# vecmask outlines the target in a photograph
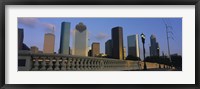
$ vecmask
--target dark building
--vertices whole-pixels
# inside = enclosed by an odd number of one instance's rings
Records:
[[[22,28],[18,28],[18,50],[22,50],[23,46],[24,33],[24,30]]]
[[[88,52],[88,56],[92,56],[92,50],[89,50]]]
[[[105,53],[108,57],[112,57],[112,40],[111,39],[107,41],[106,40],[105,47]]]
[[[124,58],[124,51],[123,46],[124,48],[123,43],[123,28],[121,27],[116,27],[112,28],[112,48],[113,46],[112,53],[113,51],[112,56],[113,58],[123,60]]]
[[[151,35],[150,40],[151,45],[149,49],[150,49],[150,56],[160,56],[160,50],[158,42],[156,42],[156,38],[155,35]]]

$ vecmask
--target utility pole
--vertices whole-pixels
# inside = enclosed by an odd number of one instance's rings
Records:
[[[169,27],[164,20],[163,18],[163,21],[166,27],[166,32],[167,40],[168,50],[168,54],[170,62],[171,64],[172,62],[170,54],[170,50],[169,39],[169,31],[170,33],[169,29],[170,25]]]

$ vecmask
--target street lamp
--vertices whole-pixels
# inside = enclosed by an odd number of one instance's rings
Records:
[[[143,50],[144,62],[144,69],[142,70],[147,70],[147,68],[145,60],[145,46],[144,48],[145,40],[145,36],[142,32],[141,37],[143,45]]]

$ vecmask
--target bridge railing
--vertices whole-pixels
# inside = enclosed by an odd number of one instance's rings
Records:
[[[75,56],[71,55],[55,54],[42,54],[44,53],[39,54],[35,54],[28,51],[19,51],[18,54],[18,71],[114,71],[133,70],[138,70],[141,68],[138,61],[121,60],[117,59],[103,58],[93,57]]]

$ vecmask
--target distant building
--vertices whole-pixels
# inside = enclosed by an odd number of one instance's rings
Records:
[[[134,35],[131,35],[127,37],[128,47],[128,55],[136,57],[140,57],[140,53],[139,44],[139,39],[138,34]]]
[[[100,43],[98,43],[94,42],[93,44],[92,42],[92,56],[94,57],[100,54]]]
[[[44,42],[43,53],[54,53],[55,37],[56,36],[52,33],[46,33],[44,37]]]
[[[74,38],[73,42],[74,40],[73,45],[73,49],[72,53],[73,51],[73,55],[86,56],[88,56],[88,33],[87,28],[84,24],[80,22],[80,23],[76,25],[74,32],[74,35],[73,40]]]
[[[124,47],[124,60],[125,60],[127,56],[126,55],[126,47]]]
[[[88,52],[88,56],[90,56],[91,58],[92,54],[92,51],[91,48]]]
[[[70,22],[62,22],[61,27],[61,31],[60,42],[60,46],[59,53],[62,54],[70,54],[69,46],[70,42]]]
[[[106,40],[105,47],[105,54],[107,54],[107,56],[112,57],[112,40],[111,39],[107,41]]]
[[[160,51],[159,44],[160,43],[156,42],[156,38],[155,35],[151,35],[150,40],[151,45],[149,49],[150,49],[150,56],[160,56]]]
[[[123,43],[123,28],[121,27],[115,27],[113,28],[112,29],[112,45],[113,49],[112,50],[112,56],[113,58],[123,60],[124,58],[124,51],[123,46],[124,48]]]
[[[22,28],[18,28],[18,50],[22,50],[23,44],[24,34],[24,30]]]
[[[38,47],[34,46],[31,46],[30,49],[31,52],[34,53],[38,53],[39,51]]]

